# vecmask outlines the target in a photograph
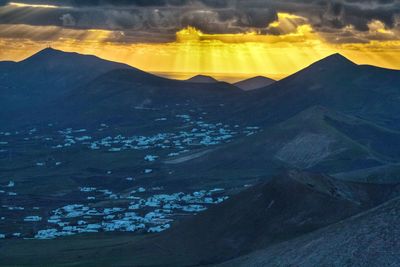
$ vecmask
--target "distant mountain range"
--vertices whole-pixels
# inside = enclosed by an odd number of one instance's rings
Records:
[[[119,123],[128,123],[133,120],[144,123],[169,113],[185,112],[188,108],[213,114],[213,120],[223,120],[230,123],[261,126],[264,130],[256,135],[229,144],[183,164],[190,168],[195,165],[197,172],[207,174],[210,166],[228,171],[232,168],[236,169],[235,176],[257,177],[276,173],[283,168],[296,168],[327,173],[346,179],[361,180],[354,177],[354,172],[363,170],[365,175],[388,177],[386,173],[392,173],[399,159],[400,109],[399,71],[367,66],[359,66],[338,54],[331,55],[282,80],[274,82],[268,79],[259,77],[238,83],[243,87],[267,82],[271,84],[256,90],[244,91],[231,84],[220,82],[206,76],[196,76],[187,82],[162,78],[122,64],[102,60],[96,57],[63,52],[48,48],[21,62],[1,62],[0,67],[1,105],[3,109],[0,118],[3,125],[13,126],[54,121],[67,125],[72,123],[89,125],[104,121]]]
[[[187,82],[162,78],[122,64],[102,60],[96,57],[63,52],[48,48],[21,62],[1,62],[0,67],[0,103],[3,108],[0,118],[3,125],[13,126],[54,121],[66,125],[73,123],[90,125],[103,121],[119,123],[127,123],[133,119],[141,123],[163,116],[165,112],[174,113],[185,112],[188,108],[212,114],[215,120],[223,120],[232,124],[258,125],[264,130],[256,135],[229,144],[183,164],[191,168],[195,161],[197,172],[206,175],[211,165],[227,171],[234,167],[238,177],[249,176],[271,175],[283,168],[296,168],[327,173],[354,180],[354,171],[364,170],[368,173],[381,174],[391,171],[399,159],[400,113],[399,71],[367,66],[359,66],[338,54],[331,55],[282,80],[274,82],[268,79],[259,77],[238,83],[242,88],[267,82],[271,84],[257,90],[244,91],[231,84],[220,82],[206,76],[197,76]]]
[[[247,91],[259,89],[267,86],[275,82],[275,80],[262,76],[257,76],[252,78],[246,79],[232,84],[235,86],[245,91]],[[188,82],[199,83],[215,83],[220,82],[214,78],[210,76],[202,75],[197,75],[187,79]]]
[[[210,105],[221,97],[230,98],[241,93],[237,88],[226,83],[221,82],[210,85],[198,82],[172,80],[160,77],[154,75],[126,65],[103,60],[96,57],[65,52],[47,48],[21,62],[1,62],[0,67],[0,86],[1,104],[4,112],[0,115],[0,121],[5,124],[18,125],[53,120],[68,123],[68,118],[74,117],[74,121],[79,120],[76,114],[82,115],[82,120],[89,119],[83,115],[95,111],[95,112],[114,111],[105,115],[111,119],[118,117],[133,106],[140,106],[145,107],[155,105],[161,106],[191,102],[203,103]],[[115,110],[116,106],[120,110]]]

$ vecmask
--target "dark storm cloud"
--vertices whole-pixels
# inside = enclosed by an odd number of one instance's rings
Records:
[[[243,32],[254,29],[264,31],[267,25],[277,19],[277,12],[286,12],[299,15],[307,18],[315,30],[328,36],[343,34],[346,40],[357,38],[357,36],[348,36],[349,33],[344,34],[339,31],[349,25],[359,32],[364,32],[369,30],[368,24],[375,19],[383,22],[388,29],[399,27],[397,22],[400,15],[400,0],[277,0],[136,0],[62,0],[58,1],[42,0],[22,0],[17,2],[32,4],[44,4],[61,6],[59,8],[47,9],[24,7],[14,8],[5,6],[0,8],[0,24],[54,25],[75,28],[93,28],[129,31],[147,36],[157,35],[172,39],[176,31],[186,26],[193,26],[207,33],[232,33]],[[0,5],[4,5],[6,1],[0,0]]]
[[[327,25],[330,25],[334,27],[341,28],[347,25],[353,25],[357,30],[364,31],[368,30],[367,24],[374,19],[382,21],[389,27],[393,27],[395,16],[400,13],[400,2],[387,0],[385,1],[366,1],[348,0],[341,3],[339,2],[329,4],[327,10],[322,18],[322,22]]]

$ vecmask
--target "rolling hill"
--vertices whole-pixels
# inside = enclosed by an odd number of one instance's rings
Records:
[[[214,78],[210,76],[202,75],[196,75],[186,80],[187,82],[198,83],[217,83],[218,81]]]
[[[275,82],[277,82],[275,80],[262,76],[258,76],[251,78],[241,81],[234,83],[235,86],[245,91],[255,90],[256,89],[263,88],[270,85]]]

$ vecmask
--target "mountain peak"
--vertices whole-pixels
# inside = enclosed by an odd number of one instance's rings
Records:
[[[292,75],[288,77],[290,79],[295,77],[303,79],[307,77],[311,79],[316,79],[319,77],[314,73],[316,72],[320,73],[322,71],[337,71],[346,72],[347,69],[352,69],[358,65],[353,62],[339,53],[335,53],[328,56],[320,60],[313,63],[307,67]],[[306,73],[310,73],[307,76]]]
[[[65,66],[75,68],[78,63],[82,66],[93,67],[99,64],[104,66],[107,65],[109,66],[114,65],[110,69],[121,68],[131,68],[130,66],[120,63],[104,60],[93,55],[88,55],[82,54],[75,52],[68,52],[56,49],[49,47],[41,50],[29,57],[22,61],[22,63],[33,64],[45,65],[54,67],[57,66]],[[107,66],[106,69],[109,69]]]
[[[320,60],[321,61],[315,62],[318,64],[325,64],[329,66],[340,65],[356,65],[356,64],[344,56],[339,53],[335,53]]]
[[[43,49],[39,52],[50,52],[57,51],[62,52],[59,50],[55,49],[51,47],[47,47]]]
[[[62,58],[66,59],[68,55],[74,56],[75,55],[79,55],[76,53],[66,52],[49,47],[46,48],[41,50],[29,57],[22,61],[25,62],[43,62],[54,61],[56,57],[57,59],[55,60],[59,60]]]
[[[120,63],[104,60],[95,56],[91,55],[80,54],[75,52],[66,52],[52,48],[48,47],[40,51],[18,63],[19,64],[32,67],[32,71],[36,71],[40,69],[42,71],[53,71],[58,72],[62,71],[69,72],[74,72],[78,69],[80,69],[79,74],[82,74],[84,70],[89,72],[94,69],[97,70],[92,73],[104,73],[116,69],[133,69],[130,66]]]
[[[45,48],[39,51],[35,54],[32,56],[39,55],[48,55],[60,54],[64,54],[68,53],[66,52],[52,48],[53,47],[48,47],[46,48]]]

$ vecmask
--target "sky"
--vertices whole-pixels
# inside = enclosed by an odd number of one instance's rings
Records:
[[[0,60],[8,60],[19,61],[48,46],[65,51],[71,51],[87,54],[93,54],[106,59],[125,63],[147,71],[174,78],[186,78],[200,73],[214,76],[223,80],[232,80],[261,75],[279,79],[291,74],[324,57],[337,52],[342,54],[358,64],[369,64],[387,68],[400,69],[400,0],[254,0],[59,0],[32,0],[8,1],[0,0]]]

